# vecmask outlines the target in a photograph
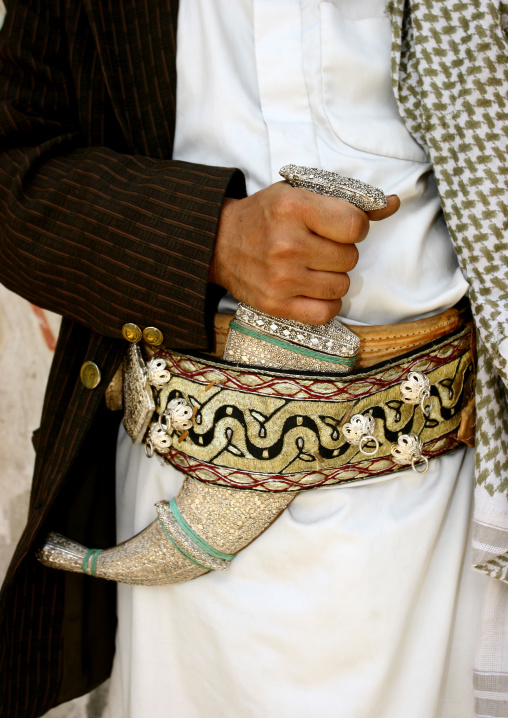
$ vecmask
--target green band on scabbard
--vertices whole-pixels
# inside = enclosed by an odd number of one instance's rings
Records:
[[[215,570],[211,568],[206,566],[205,566],[197,561],[180,546],[169,533],[161,519],[159,517],[159,522],[166,536],[177,550],[186,558],[192,563],[201,568],[207,571]]]
[[[175,519],[182,530],[204,551],[209,555],[215,558],[231,561],[236,556],[233,554],[229,554],[223,553],[209,545],[203,538],[199,536],[185,520],[181,514],[174,498],[170,502],[169,507]]]
[[[85,556],[82,563],[82,572],[88,575],[88,563],[91,556],[95,551],[95,549],[91,548],[93,549],[89,549],[85,555]]]
[[[305,356],[314,358],[319,360],[341,365],[354,366],[358,357],[341,357],[313,351],[304,347],[299,346],[256,331],[239,324],[233,320],[229,323],[230,329],[254,338]]]

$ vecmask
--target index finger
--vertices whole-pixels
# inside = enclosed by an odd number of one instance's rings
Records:
[[[361,242],[367,235],[369,228],[369,219],[366,213],[347,201],[332,197],[316,194],[304,189],[294,188],[294,191],[300,193],[300,199],[301,218],[309,230],[316,234],[337,242],[346,243],[352,243]]]

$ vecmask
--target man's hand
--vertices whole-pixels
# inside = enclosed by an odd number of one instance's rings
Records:
[[[391,216],[400,207],[400,200],[394,195],[387,198],[387,208],[366,213],[347,202],[292,187],[285,182],[278,182],[242,200],[226,199],[223,206],[209,277],[209,281],[223,286],[237,299],[270,315],[292,319],[311,324],[323,324],[339,313],[342,298],[350,287],[347,272],[352,271],[358,260],[357,244],[367,236],[370,220],[379,220]]]

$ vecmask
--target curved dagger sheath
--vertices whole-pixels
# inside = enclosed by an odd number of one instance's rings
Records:
[[[234,489],[201,482],[187,476],[177,497],[171,502],[161,501],[156,504],[157,518],[144,530],[129,540],[107,550],[89,549],[74,541],[56,533],[49,534],[37,557],[46,566],[74,572],[82,572],[106,579],[133,584],[156,585],[185,582],[212,570],[223,570],[228,567],[233,556],[257,537],[273,522],[295,497],[298,492],[273,493]],[[281,175],[291,184],[314,192],[343,199],[366,211],[386,207],[386,199],[382,191],[357,180],[322,170],[288,165],[280,170]],[[234,349],[229,348],[226,359],[242,363],[241,334],[235,331],[237,342]],[[315,327],[301,324],[302,335],[315,333]],[[141,436],[145,433],[148,423],[142,418]],[[148,409],[155,409],[149,394]],[[199,525],[199,536],[193,529]],[[276,350],[281,353],[280,340]],[[264,366],[270,366],[269,362],[263,360]]]

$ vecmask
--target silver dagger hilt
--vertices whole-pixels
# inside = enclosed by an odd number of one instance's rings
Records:
[[[314,326],[295,321],[271,317],[251,307],[240,303],[234,319],[230,324],[230,329],[224,352],[224,359],[235,363],[262,366],[273,368],[350,373],[354,367],[359,343],[358,337],[335,318],[323,326]],[[342,176],[334,172],[290,164],[281,168],[280,173],[292,186],[303,188],[316,193],[345,200],[365,211],[386,208],[387,200],[382,190],[355,179]]]
[[[316,168],[310,168],[289,164],[280,169],[279,174],[292,186],[306,189],[315,193],[338,198],[347,201],[366,212],[386,207],[387,203],[386,197],[382,190],[359,180],[341,175],[337,173]]]

